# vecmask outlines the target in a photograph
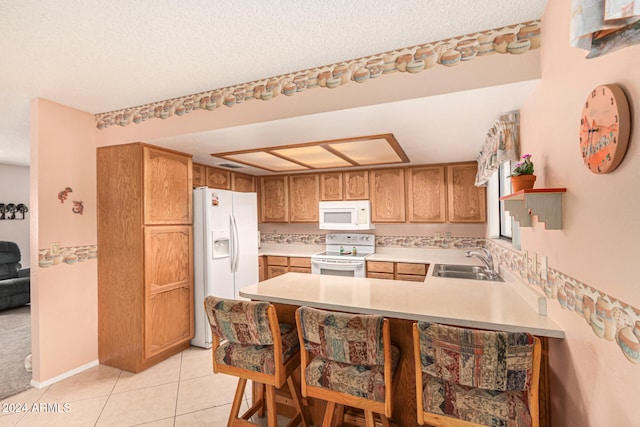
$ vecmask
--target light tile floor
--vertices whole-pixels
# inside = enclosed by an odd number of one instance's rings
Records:
[[[11,426],[27,427],[46,426],[155,426],[159,427],[198,426],[225,426],[227,421],[238,379],[228,375],[212,373],[211,350],[192,347],[138,374],[100,365],[41,389],[30,389],[0,402],[0,427]],[[250,388],[248,383],[243,410],[248,409]],[[266,419],[260,419],[254,416],[254,422],[266,425]],[[26,412],[18,412],[18,408],[29,408]],[[279,419],[279,424],[286,424],[287,419]]]

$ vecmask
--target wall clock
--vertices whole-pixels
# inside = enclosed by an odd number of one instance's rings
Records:
[[[580,149],[585,164],[593,173],[600,174],[612,172],[621,163],[626,151],[630,134],[630,118],[628,101],[623,91],[618,85],[611,84],[597,86],[589,93],[583,107],[580,120]]]

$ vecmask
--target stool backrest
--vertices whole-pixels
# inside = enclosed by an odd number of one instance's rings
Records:
[[[269,303],[260,301],[240,301],[208,296],[205,300],[205,308],[213,333],[221,339],[225,339],[229,342],[250,345],[274,345],[274,339],[270,325],[268,314]]]
[[[531,388],[533,376],[534,337],[527,333],[476,330],[419,321],[417,325],[420,339],[420,356],[421,368],[424,373],[440,378],[447,382],[481,389],[497,391],[522,391]]]
[[[373,366],[378,365],[384,365],[385,360],[383,338],[383,328],[384,318],[380,316],[329,312],[307,307],[301,307],[297,309],[300,322],[300,328],[299,333],[304,342],[305,349],[310,353],[326,359],[348,364]]]

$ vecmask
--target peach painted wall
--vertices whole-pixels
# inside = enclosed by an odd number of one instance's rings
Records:
[[[97,245],[95,122],[93,115],[42,99],[34,99],[31,103],[31,198],[30,206],[31,224],[32,305],[33,379],[40,383],[97,360],[97,261],[93,259],[73,264],[62,263],[46,268],[38,267],[39,250],[48,249],[52,243],[59,243],[60,247]],[[84,213],[80,215],[72,212],[72,200],[83,201]],[[59,202],[58,193],[69,186],[73,191],[64,203]]]
[[[586,52],[569,46],[569,29],[571,17],[571,0],[556,0],[548,2],[544,15],[541,53],[542,81],[538,89],[521,109],[522,152],[532,153],[538,179],[535,187],[567,187],[563,203],[563,231],[545,231],[542,224],[535,224],[531,229],[521,228],[522,249],[548,256],[549,266],[635,307],[640,307],[640,283],[637,278],[637,245],[640,240],[639,201],[637,186],[640,176],[640,44],[599,58],[585,60]],[[638,425],[637,409],[640,378],[640,365],[629,362],[616,344],[597,337],[582,317],[573,312],[561,309],[557,300],[549,300],[549,316],[566,331],[566,340],[550,340],[552,416],[554,426],[625,426]],[[625,159],[615,172],[605,175],[594,175],[583,165],[578,142],[578,131],[582,106],[593,86],[616,82],[623,87],[632,106],[632,136]]]

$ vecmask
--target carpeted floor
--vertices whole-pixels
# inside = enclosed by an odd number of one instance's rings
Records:
[[[25,369],[24,359],[31,353],[31,337],[30,306],[26,306],[0,311],[0,379],[0,400],[25,390],[31,387],[30,382],[32,378],[32,374]]]

